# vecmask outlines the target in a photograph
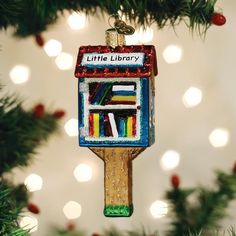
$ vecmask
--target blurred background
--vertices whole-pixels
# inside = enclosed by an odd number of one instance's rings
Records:
[[[133,161],[133,194],[134,212],[131,218],[107,218],[103,217],[104,197],[104,183],[103,162],[87,148],[78,147],[78,133],[77,122],[78,114],[77,79],[73,76],[78,49],[82,45],[104,45],[105,31],[108,27],[108,16],[101,17],[86,17],[82,14],[69,14],[67,11],[57,24],[51,27],[43,36],[46,42],[44,48],[38,46],[32,37],[21,39],[13,38],[11,29],[0,32],[0,79],[8,92],[16,92],[25,99],[25,108],[30,107],[36,103],[44,103],[48,109],[58,107],[65,109],[66,115],[63,121],[60,134],[52,138],[48,144],[39,150],[35,160],[29,168],[15,170],[15,182],[25,182],[33,193],[32,200],[41,207],[41,215],[34,216],[37,226],[33,235],[38,236],[46,236],[50,225],[64,225],[71,219],[80,228],[85,230],[89,234],[100,231],[113,225],[121,229],[133,229],[143,226],[150,230],[165,230],[168,226],[168,203],[164,200],[165,191],[170,188],[169,177],[176,172],[180,177],[182,186],[193,186],[199,184],[211,187],[214,180],[214,169],[229,170],[235,161],[236,125],[236,74],[235,70],[236,38],[236,2],[232,0],[218,2],[227,19],[227,23],[221,27],[212,26],[208,31],[206,37],[200,37],[190,32],[185,25],[178,25],[174,31],[171,27],[160,30],[154,25],[146,30],[137,29],[136,34],[127,38],[127,44],[152,44],[156,47],[159,73],[156,79],[156,143],[141,154],[138,158]],[[226,219],[221,223],[225,227],[235,224],[236,212],[236,203],[234,200],[227,211],[232,216]],[[81,24],[77,24],[79,17]]]

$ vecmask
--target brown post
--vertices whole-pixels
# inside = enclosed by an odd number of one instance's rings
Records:
[[[96,148],[90,147],[91,150],[104,161],[104,165],[105,191],[105,202],[104,215],[111,217],[127,217],[131,215],[133,211],[132,194],[132,160],[140,153],[145,149],[139,147],[135,148],[131,147],[103,148]]]

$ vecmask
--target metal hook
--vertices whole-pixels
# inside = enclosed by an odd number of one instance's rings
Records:
[[[109,16],[108,20],[108,24],[120,34],[128,35],[132,35],[135,31],[135,30],[132,26],[128,25],[122,20],[121,19],[119,15],[120,14],[113,14]],[[112,26],[110,21],[113,16],[115,19],[114,25]]]

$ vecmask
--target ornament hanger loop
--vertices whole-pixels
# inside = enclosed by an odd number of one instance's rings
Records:
[[[128,35],[132,35],[135,31],[135,30],[132,26],[128,25],[123,21],[119,15],[120,14],[113,14],[112,16],[111,14],[108,20],[109,25],[113,28],[120,34]],[[115,19],[113,26],[110,21],[112,17],[113,18]]]

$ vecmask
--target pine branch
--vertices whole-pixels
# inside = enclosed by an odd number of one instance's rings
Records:
[[[30,162],[38,147],[48,140],[49,136],[58,129],[57,121],[52,114],[45,113],[43,117],[39,118],[34,116],[33,110],[29,111],[25,111],[22,107],[22,103],[14,96],[5,96],[0,99],[0,176],[5,172],[9,172],[13,168],[17,166],[27,166]]]
[[[174,218],[172,224],[172,229],[168,235],[172,236],[183,235],[187,235],[191,232],[197,235],[202,235],[201,232],[205,232],[206,235],[216,235],[210,233],[212,229],[220,228],[219,223],[226,215],[226,209],[230,201],[236,197],[236,166],[235,166],[232,173],[228,174],[220,171],[216,172],[217,178],[216,184],[218,188],[214,189],[210,189],[202,187],[197,187],[191,190],[180,189],[177,185],[172,190],[168,191],[166,196],[173,206],[172,210],[174,214]],[[195,194],[195,202],[190,202],[189,200],[190,194]]]
[[[85,12],[86,14],[93,15],[99,11],[109,14],[116,14],[119,10],[125,15],[134,23],[138,25],[150,25],[155,22],[160,29],[171,25],[174,27],[181,22],[185,22],[187,26],[192,30],[197,30],[199,34],[204,34],[211,25],[211,18],[214,12],[214,8],[217,0],[131,0],[118,0],[114,1],[100,0],[88,0],[84,1],[74,0],[55,0],[51,1],[45,0],[2,0],[0,3],[0,29],[6,28],[12,25],[15,29],[15,34],[20,37],[24,37],[37,34],[46,30],[47,30],[48,26],[54,24],[63,13],[64,10]]]
[[[23,208],[26,207],[28,201],[28,197],[29,197],[26,189],[24,185],[13,186],[13,185],[5,181],[1,181],[0,184],[0,235],[3,236],[26,236],[28,235],[28,231],[24,230],[19,227],[18,222],[19,216]]]

